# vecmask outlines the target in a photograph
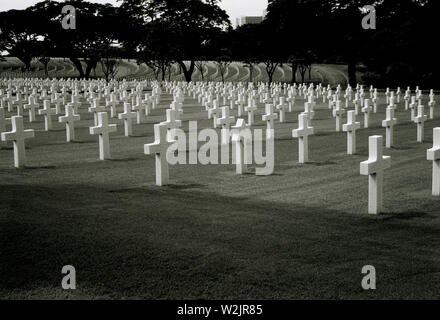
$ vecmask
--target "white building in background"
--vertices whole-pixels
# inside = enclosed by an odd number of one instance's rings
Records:
[[[241,17],[236,19],[236,27],[242,26],[248,24],[257,24],[261,23],[264,19],[264,16],[243,16]]]

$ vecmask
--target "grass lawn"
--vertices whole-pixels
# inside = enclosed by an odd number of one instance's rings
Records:
[[[36,130],[36,137],[27,141],[28,168],[18,170],[12,168],[13,156],[10,145],[0,151],[0,298],[95,299],[309,299],[313,298],[326,299],[440,298],[440,199],[431,196],[431,177],[432,163],[426,160],[426,149],[432,148],[432,128],[440,126],[440,117],[426,123],[426,143],[416,143],[416,125],[410,122],[401,102],[396,115],[400,123],[395,129],[395,148],[384,152],[392,157],[392,168],[385,172],[384,202],[386,213],[376,217],[367,215],[368,178],[359,174],[359,163],[368,158],[368,136],[386,133],[380,125],[385,116],[384,97],[378,113],[371,116],[371,128],[358,130],[358,155],[346,156],[346,134],[334,132],[335,122],[326,104],[318,104],[313,124],[316,134],[310,138],[310,163],[298,165],[297,140],[291,139],[291,130],[297,127],[297,116],[304,104],[302,98],[297,101],[295,111],[287,115],[287,124],[276,123],[275,175],[257,178],[253,173],[236,177],[234,165],[179,165],[170,167],[171,186],[160,188],[155,186],[154,156],[143,155],[143,145],[153,141],[153,124],[165,120],[165,108],[171,103],[171,95],[164,94],[160,108],[155,110],[148,123],[134,126],[134,137],[124,138],[121,121],[117,133],[111,136],[112,160],[98,161],[98,138],[87,133],[93,121],[84,102],[76,134],[78,141],[66,144],[64,124],[54,123],[54,131],[44,132],[43,118],[25,126]],[[192,99],[186,98],[184,120],[198,120],[199,129],[212,126],[212,120],[207,120],[207,112]],[[377,290],[366,292],[361,289],[361,268],[371,264],[377,269]],[[77,291],[61,290],[62,267],[69,264],[75,266],[77,273]],[[264,108],[260,105],[256,128],[264,127],[261,117]]]

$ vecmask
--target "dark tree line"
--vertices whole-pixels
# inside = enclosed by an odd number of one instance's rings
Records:
[[[226,12],[220,8],[218,0],[123,0],[120,7],[91,3],[79,0],[61,2],[44,1],[24,10],[12,10],[0,13],[0,50],[18,58],[22,61],[26,70],[30,70],[33,59],[41,62],[46,70],[51,57],[65,57],[70,59],[77,69],[80,77],[88,78],[99,64],[108,79],[114,76],[118,59],[129,58],[148,65],[160,80],[170,76],[174,64],[178,65],[186,80],[190,82],[195,72],[205,73],[207,60],[215,61],[223,77],[230,62],[237,61],[250,70],[251,81],[256,64],[264,64],[270,82],[278,65],[289,65],[292,70],[292,82],[310,80],[311,66],[315,63],[338,63],[347,64],[350,84],[355,85],[357,72],[362,71],[366,83],[378,86],[409,85],[437,85],[440,63],[436,56],[434,36],[436,29],[436,15],[440,7],[439,0],[383,0],[379,1],[347,0],[269,0],[267,18],[260,24],[243,26],[233,30]],[[77,26],[76,30],[64,30],[61,26],[62,15],[61,10],[66,3],[76,8]],[[377,29],[363,30],[361,22],[365,14],[361,9],[364,5],[375,5],[377,18]]]

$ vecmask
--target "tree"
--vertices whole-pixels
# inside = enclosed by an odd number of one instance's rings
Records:
[[[173,35],[172,40],[166,39],[174,49],[170,55],[169,59],[177,62],[180,66],[187,82],[191,81],[193,72],[195,71],[195,62],[200,55],[204,45],[210,38],[211,35],[220,29],[227,29],[230,25],[226,12],[218,6],[218,0],[159,0],[155,1],[147,0],[133,0],[129,1],[125,0],[122,5],[121,10],[125,11],[130,17],[132,24],[149,26],[154,22],[159,21],[165,25],[171,30]],[[130,39],[127,43],[131,41],[136,42],[136,39]]]
[[[195,61],[196,68],[200,71],[201,76],[201,80],[204,81],[204,77],[205,67],[207,62],[205,57],[199,57],[200,60]]]
[[[40,46],[38,45],[39,39],[44,32],[43,27],[45,25],[44,20],[40,14],[27,10],[11,10],[4,12],[0,12],[0,41],[3,45],[3,49],[7,51],[10,56],[15,56],[23,62],[25,71],[29,71],[31,68],[31,63],[34,57],[39,55]]]
[[[138,27],[139,32],[137,42],[135,49],[135,53],[139,62],[146,63],[155,73],[157,81],[160,73],[162,80],[166,80],[166,72],[170,69],[176,54],[175,49],[173,46],[173,41],[175,36],[172,29],[163,21],[158,20],[152,22],[147,25],[142,25]],[[167,42],[163,40],[167,38]]]
[[[68,56],[78,70],[80,77],[90,77],[91,72],[97,67],[101,57],[105,54],[104,50],[117,41],[122,32],[119,24],[114,22],[118,20],[120,13],[118,9],[108,4],[104,5],[100,4],[85,2],[81,0],[72,0],[67,3],[75,7],[78,19],[76,29],[63,30],[61,22],[64,17],[62,13],[62,7],[66,4],[50,1],[43,1],[27,9],[28,10],[41,18],[40,22],[44,22],[44,29],[40,32],[40,36],[43,35],[45,40],[53,44],[53,54],[59,56]],[[86,65],[86,69],[84,70],[80,60],[83,59]]]
[[[231,49],[234,60],[242,62],[244,67],[249,69],[249,81],[252,82],[253,80],[253,73],[256,65],[260,62],[260,56],[256,53],[258,53],[259,35],[258,36],[257,26],[251,24],[247,24],[237,28],[237,29],[229,32],[229,38],[232,43],[230,47]]]

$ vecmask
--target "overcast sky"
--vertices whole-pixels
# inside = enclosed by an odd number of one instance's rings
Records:
[[[221,6],[227,11],[231,18],[231,20],[235,25],[235,18],[242,16],[260,16],[263,14],[263,10],[266,9],[268,1],[266,0],[222,0]],[[41,1],[37,0],[0,0],[0,11],[3,11],[11,9],[23,9]],[[115,0],[92,0],[91,2],[106,3],[110,3],[115,4],[118,2]]]

